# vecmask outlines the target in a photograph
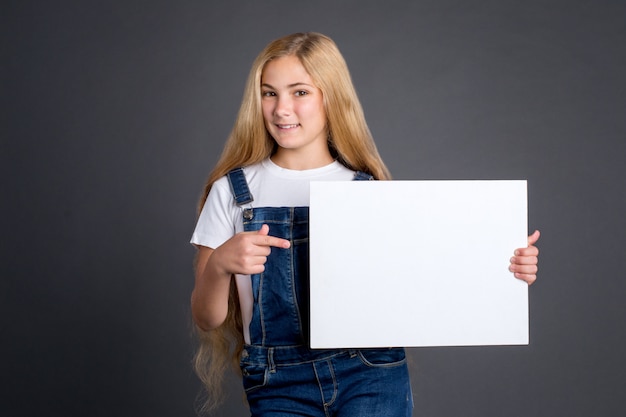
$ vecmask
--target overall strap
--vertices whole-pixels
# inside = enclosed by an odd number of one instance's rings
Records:
[[[253,197],[249,189],[247,181],[243,172],[243,168],[236,168],[227,173],[227,178],[228,178],[233,196],[237,205],[240,206],[251,203],[253,201]]]
[[[357,171],[354,176],[353,180],[357,181],[366,180],[374,180],[374,178],[372,175],[359,171]]]

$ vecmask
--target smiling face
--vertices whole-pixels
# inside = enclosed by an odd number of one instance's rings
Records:
[[[332,162],[327,142],[327,122],[322,93],[320,89],[316,87],[312,79],[296,56],[292,55],[271,60],[264,68],[261,79],[262,110],[265,126],[278,145],[277,151],[272,158],[274,162],[286,168],[297,169],[307,169],[322,166]]]

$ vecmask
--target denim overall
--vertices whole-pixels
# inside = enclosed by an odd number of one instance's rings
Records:
[[[281,417],[286,416],[411,417],[413,403],[404,349],[309,349],[309,280],[308,207],[273,207],[251,208],[252,196],[242,169],[238,168],[227,174],[236,204],[241,207],[244,231],[258,231],[264,223],[268,225],[270,235],[289,240],[292,245],[287,249],[272,247],[263,273],[252,275],[253,311],[250,327],[250,344],[245,345],[241,357],[241,366],[244,387],[253,417],[264,416]],[[372,176],[359,172],[355,176],[354,180],[370,180]]]

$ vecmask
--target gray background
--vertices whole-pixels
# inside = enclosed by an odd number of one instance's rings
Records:
[[[352,1],[174,2],[158,1],[1,2],[2,74],[2,235],[0,416],[192,416],[199,385],[189,366],[193,349],[188,301],[193,282],[191,261],[195,250],[187,243],[195,222],[196,202],[209,169],[213,166],[235,118],[248,68],[257,52],[271,39],[296,31],[316,30],[334,37],[347,60],[380,151],[397,179],[528,179],[530,228],[542,229],[540,279],[530,290],[531,338],[530,346],[410,349],[417,416],[614,416],[626,409],[624,391],[625,369],[624,247],[626,242],[626,120],[626,3],[619,1]],[[238,383],[231,381],[229,399],[219,415],[244,415]],[[467,248],[479,257],[480,248]]]

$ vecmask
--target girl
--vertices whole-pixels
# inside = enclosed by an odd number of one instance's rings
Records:
[[[411,416],[413,404],[405,353],[402,348],[378,349],[314,350],[308,349],[308,222],[309,182],[315,180],[390,179],[390,175],[378,153],[366,123],[344,59],[331,39],[318,33],[298,33],[273,41],[262,51],[253,64],[237,119],[220,160],[208,179],[202,201],[203,205],[191,242],[197,246],[196,279],[191,301],[193,318],[199,330],[200,344],[195,360],[195,369],[206,387],[208,395],[205,412],[215,406],[220,398],[221,375],[231,361],[240,367],[249,407],[253,416]],[[540,235],[536,231],[529,239],[529,246],[517,250],[510,267],[516,277],[531,283],[536,279],[538,249],[533,245]]]

